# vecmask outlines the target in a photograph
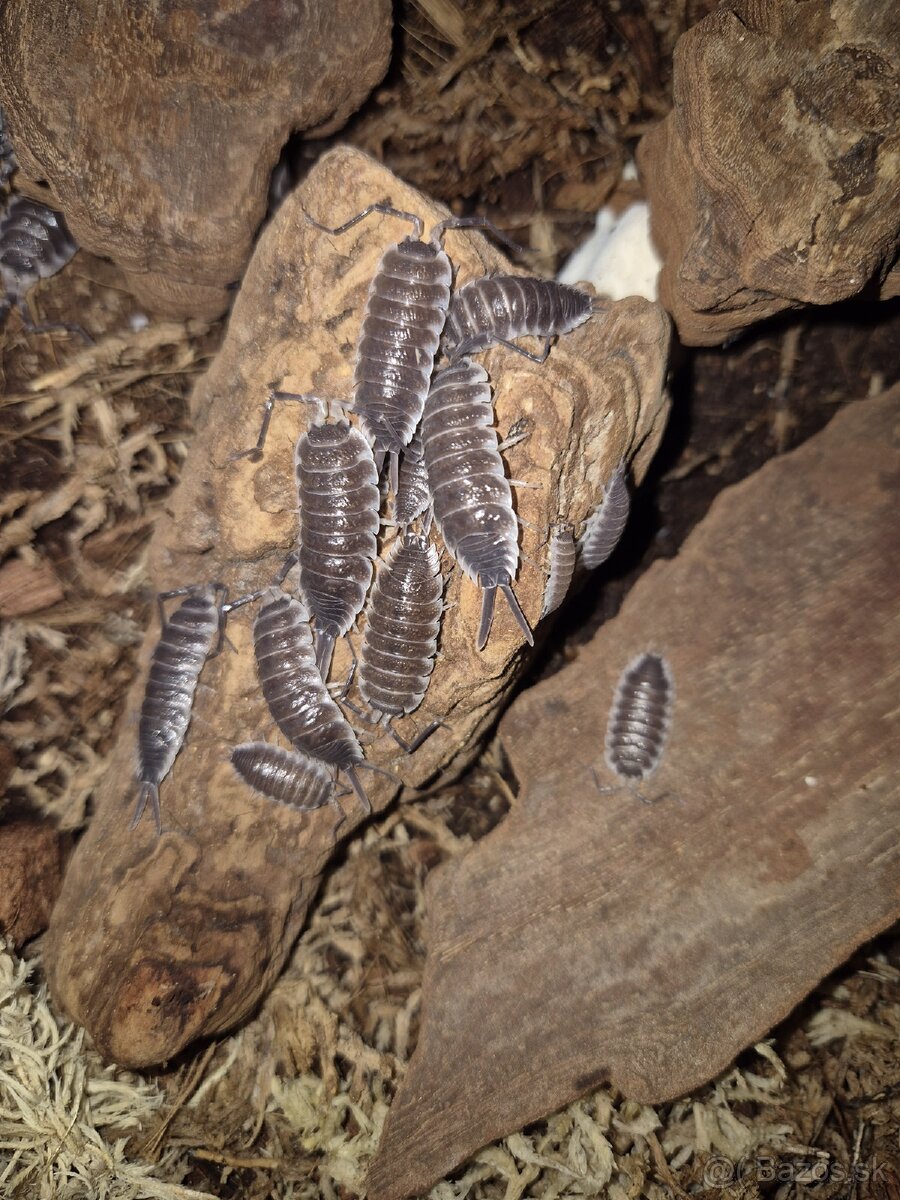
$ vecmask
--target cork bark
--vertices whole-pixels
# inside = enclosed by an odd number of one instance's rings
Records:
[[[686,345],[715,345],[749,325],[788,308],[835,303],[864,291],[870,297],[896,295],[897,271],[891,271],[900,250],[900,134],[895,101],[900,83],[900,32],[893,0],[851,0],[847,3],[728,0],[680,38],[675,51],[673,112],[641,139],[637,160],[650,202],[652,239],[664,261],[658,292]]]
[[[480,1147],[535,1121],[606,1081],[635,1101],[660,1103],[699,1087],[783,1019],[819,980],[900,915],[900,879],[897,685],[900,639],[896,591],[899,389],[843,410],[821,434],[721,495],[674,560],[657,562],[640,578],[616,618],[604,625],[572,664],[520,697],[501,721],[500,736],[521,791],[509,818],[464,856],[444,864],[427,881],[428,945],[419,1043],[391,1108],[366,1193],[377,1200],[421,1194]],[[630,659],[647,650],[666,656],[674,676],[675,706],[670,740],[659,773],[641,786],[649,805],[628,790],[598,792],[618,782],[604,762],[604,733],[617,680]]]
[[[304,816],[276,806],[238,781],[227,760],[231,745],[261,736],[277,740],[256,679],[249,608],[231,618],[227,632],[237,652],[225,651],[205,666],[186,744],[161,789],[164,831],[158,841],[148,820],[132,834],[127,827],[135,796],[136,721],[146,671],[130,695],[92,824],[76,850],[47,940],[46,962],[55,999],[88,1029],[104,1055],[139,1066],[167,1059],[196,1037],[222,1032],[250,1012],[280,971],[335,844],[336,813],[329,807]],[[297,522],[292,463],[293,444],[312,417],[305,404],[277,405],[262,462],[230,457],[255,442],[268,382],[346,400],[351,397],[354,351],[368,287],[384,247],[407,235],[410,227],[392,217],[372,217],[338,238],[312,228],[305,215],[336,224],[378,200],[423,215],[427,229],[445,213],[362,154],[342,148],[325,156],[261,237],[235,306],[224,346],[194,395],[195,438],[182,480],[155,529],[150,554],[150,578],[160,590],[200,580],[222,579],[236,595],[269,582],[295,541]],[[533,559],[544,560],[546,530],[561,514],[578,523],[592,510],[622,456],[640,480],[662,434],[668,404],[663,388],[670,324],[659,306],[634,298],[615,305],[557,343],[542,366],[501,347],[483,357],[492,380],[500,434],[519,421],[529,435],[506,453],[510,477],[539,486],[517,490],[516,509],[533,528],[523,528],[520,547]],[[459,771],[472,759],[528,661],[521,634],[501,600],[485,652],[475,650],[481,596],[443,553],[447,608],[432,684],[420,710],[397,724],[407,739],[436,717],[447,723],[409,757],[388,737],[363,733],[368,760],[399,773],[407,796],[428,782]],[[455,231],[445,241],[460,281],[511,266],[477,234]],[[538,566],[522,564],[514,589],[533,627],[538,624],[545,578]],[[392,780],[366,772],[365,782],[375,810],[383,809],[399,789]],[[346,798],[342,838],[361,820],[360,805]],[[346,645],[338,643],[332,677],[342,679],[350,659]],[[144,669],[160,632],[154,625],[142,649]]]
[[[270,174],[292,131],[329,132],[340,127],[383,76],[389,60],[392,22],[389,0],[358,5],[348,0],[245,0],[225,6],[152,0],[126,5],[117,0],[22,0],[0,7],[0,96],[19,164],[15,186],[64,213],[75,240],[93,253],[111,258],[124,270],[128,286],[149,309],[171,316],[214,317],[224,312],[232,295],[225,288],[241,278],[257,230],[265,214]]]

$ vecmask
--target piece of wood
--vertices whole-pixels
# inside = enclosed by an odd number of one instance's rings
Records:
[[[47,563],[41,562],[30,564],[21,559],[11,559],[0,568],[0,616],[8,618],[21,616],[48,608],[64,598],[64,592],[52,569]]]
[[[389,61],[392,23],[389,0],[358,5],[351,0],[241,0],[227,5],[149,0],[127,5],[117,0],[22,0],[0,6],[0,96],[19,165],[15,186],[62,212],[78,244],[119,264],[133,293],[151,310],[173,316],[216,318],[232,299],[226,286],[240,279],[265,212],[271,172],[291,132],[330,133],[340,127],[382,77]]]
[[[277,807],[238,780],[228,762],[230,747],[274,730],[258,685],[251,644],[251,608],[230,619],[227,632],[238,653],[224,651],[204,669],[186,744],[161,788],[164,833],[158,841],[148,819],[133,833],[127,827],[135,799],[136,717],[157,628],[151,629],[91,826],[77,848],[48,937],[45,960],[55,999],[88,1029],[102,1053],[123,1063],[143,1065],[169,1058],[194,1038],[227,1030],[253,1009],[280,971],[335,844],[336,814],[331,806],[303,816]],[[183,478],[152,538],[149,562],[154,585],[162,589],[201,580],[224,579],[235,596],[271,581],[297,536],[293,444],[315,415],[306,404],[276,405],[262,462],[231,457],[256,442],[269,381],[281,381],[288,390],[350,399],[355,348],[367,292],[382,251],[409,233],[408,223],[376,215],[337,238],[311,227],[305,214],[337,224],[379,200],[424,215],[427,229],[445,213],[363,154],[341,148],[323,157],[297,194],[290,195],[259,243],[236,303],[223,348],[193,398],[195,438]],[[668,405],[663,390],[670,324],[659,306],[633,298],[608,309],[557,343],[541,366],[503,348],[484,358],[493,382],[500,433],[524,418],[529,436],[505,453],[511,476],[540,486],[517,491],[517,510],[532,526],[522,533],[524,550],[539,558],[546,528],[561,512],[580,522],[597,502],[620,458],[627,456],[640,480],[661,436]],[[471,760],[526,663],[520,631],[501,601],[486,651],[475,651],[481,591],[453,568],[437,664],[422,708],[397,725],[407,738],[438,717],[447,723],[409,757],[386,735],[365,735],[367,759],[400,773],[408,791]],[[445,241],[462,280],[510,266],[476,234],[455,231]],[[544,574],[525,563],[514,588],[533,624],[541,611]],[[365,772],[365,785],[377,811],[398,791],[393,781]],[[362,820],[359,803],[347,799],[343,837]],[[347,646],[338,644],[332,678],[343,679],[349,664]]]
[[[674,317],[683,343],[709,346],[774,313],[808,304],[831,304],[866,290],[875,295],[883,282],[889,296],[897,282],[886,278],[900,251],[900,132],[896,99],[900,85],[900,27],[895,0],[852,0],[837,7],[828,0],[771,0],[727,0],[679,39],[675,52],[673,112],[642,138],[637,159],[650,204],[652,237],[664,261],[659,281],[659,298]]]
[[[0,826],[0,932],[16,949],[45,929],[61,886],[64,856],[61,834],[48,822],[17,820]]]
[[[900,390],[846,408],[817,437],[721,495],[674,561],[658,561],[638,581],[617,617],[603,627],[573,663],[516,700],[499,731],[521,793],[508,819],[464,856],[442,866],[428,879],[428,944],[420,1041],[392,1105],[367,1187],[374,1200],[421,1194],[478,1148],[548,1114],[606,1080],[638,1102],[661,1103],[703,1084],[781,1020],[824,975],[900,915],[900,782],[897,771],[900,616],[897,603]],[[641,788],[650,805],[627,790],[598,792],[591,771],[605,788],[618,782],[604,763],[604,733],[617,679],[634,655],[649,650],[665,655],[675,676],[674,723],[662,766]]]

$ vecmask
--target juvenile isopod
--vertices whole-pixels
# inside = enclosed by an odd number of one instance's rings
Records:
[[[325,764],[295,750],[291,752],[264,742],[251,742],[236,746],[231,752],[231,762],[235,770],[248,785],[261,794],[300,812],[309,812],[334,802],[334,784],[332,773]]]
[[[534,361],[542,362],[547,356],[552,338],[571,331],[589,319],[602,305],[595,298],[570,286],[539,277],[495,275],[475,279],[455,291],[452,297],[441,343],[443,351],[451,361],[483,350],[495,343],[503,344]],[[515,344],[515,339],[523,336],[534,336],[546,339],[542,354],[534,354]]]
[[[429,487],[432,496],[434,517],[448,550],[466,574],[484,590],[477,649],[482,649],[489,637],[497,588],[503,593],[528,643],[533,644],[533,634],[511,588],[518,564],[518,525],[493,423],[494,413],[488,376],[481,366],[464,358],[439,371],[430,390],[422,422],[422,436]]]
[[[367,612],[357,677],[361,695],[380,722],[388,725],[392,719],[412,713],[423,701],[433,670],[443,608],[443,583],[438,552],[424,536],[407,534],[394,542],[383,565],[378,572]],[[411,752],[434,730],[434,723],[409,746],[391,729],[397,741]]]
[[[371,580],[380,525],[378,477],[371,450],[364,436],[345,419],[329,424],[324,422],[325,404],[318,397],[270,390],[264,409],[263,424],[255,447],[236,456],[260,458],[266,439],[275,400],[293,400],[316,404],[320,410],[318,419],[297,439],[294,458],[299,514],[298,542],[295,558],[300,567],[300,590],[315,621],[316,658],[322,675],[327,678],[336,639],[346,634],[362,609]]]
[[[605,743],[605,759],[607,764],[620,779],[632,783],[648,778],[659,767],[671,724],[674,687],[671,670],[663,658],[654,653],[641,653],[630,662],[620,678],[608,720]]]
[[[550,542],[550,570],[545,587],[541,619],[553,612],[562,604],[568,593],[575,567],[577,553],[571,523],[560,522],[553,527]]]
[[[0,281],[5,296],[0,301],[0,320],[14,303],[19,307],[24,323],[29,330],[39,332],[55,328],[75,331],[86,337],[81,327],[59,323],[45,323],[39,326],[33,325],[24,304],[25,295],[37,281],[54,275],[71,260],[78,248],[67,229],[62,215],[20,194],[13,194],[0,218]]]
[[[358,341],[354,381],[353,411],[359,415],[361,427],[372,445],[379,474],[386,455],[391,457],[391,478],[395,486],[399,452],[410,442],[421,418],[450,301],[452,265],[441,244],[446,229],[470,227],[486,228],[502,241],[509,242],[488,220],[479,217],[449,218],[435,225],[427,242],[423,240],[424,224],[420,217],[384,204],[373,204],[334,229],[310,219],[313,225],[333,235],[341,234],[375,211],[413,223],[414,234],[385,250],[371,282]]]
[[[317,665],[307,609],[302,602],[273,586],[262,593],[263,602],[255,621],[253,634],[259,681],[271,714],[281,730],[295,748],[344,772],[368,813],[372,808],[356,773],[360,767],[377,768],[366,763],[357,737],[326,688]]]
[[[170,771],[183,744],[190,720],[193,702],[201,670],[212,652],[213,641],[218,633],[220,650],[224,632],[223,605],[225,590],[221,584],[208,584],[162,593],[159,598],[161,634],[153,653],[139,720],[138,745],[138,770],[139,796],[130,827],[134,829],[139,823],[146,805],[150,801],[158,834],[162,831],[158,788]],[[166,621],[163,606],[164,600],[183,594],[185,598]]]
[[[582,563],[589,571],[597,568],[610,557],[620,539],[628,519],[630,508],[630,498],[627,485],[624,460],[617,468],[605,491],[603,499],[587,520],[579,542],[579,549]]]
[[[407,529],[418,517],[425,516],[425,532],[427,533],[431,523],[430,511],[431,500],[420,432],[417,431],[400,456],[398,483],[394,500],[393,515],[394,522],[402,529]]]

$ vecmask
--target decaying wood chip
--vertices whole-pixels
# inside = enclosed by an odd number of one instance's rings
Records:
[[[164,834],[157,840],[149,823],[132,833],[126,828],[134,801],[135,715],[158,628],[148,631],[141,676],[130,698],[91,826],[77,848],[50,931],[45,960],[56,999],[88,1028],[103,1054],[137,1066],[169,1058],[194,1038],[228,1029],[254,1008],[280,970],[334,845],[337,816],[331,806],[301,815],[251,793],[229,766],[231,746],[274,733],[255,675],[248,609],[229,619],[228,635],[239,653],[224,652],[205,666],[185,746],[160,790]],[[196,435],[185,472],[150,545],[151,578],[158,589],[220,578],[237,594],[270,582],[297,535],[292,445],[313,416],[304,404],[277,405],[261,463],[231,457],[255,442],[269,381],[293,391],[351,398],[354,350],[369,285],[384,248],[408,234],[408,225],[379,215],[338,238],[312,228],[305,215],[336,224],[379,200],[423,215],[428,227],[445,213],[362,154],[341,148],[323,157],[299,191],[289,196],[258,244],[233,313],[223,348],[192,400]],[[541,486],[517,491],[517,510],[530,525],[522,531],[523,552],[539,560],[546,529],[562,513],[583,522],[622,456],[630,458],[638,482],[657,446],[668,410],[663,387],[670,324],[659,306],[635,298],[615,305],[558,343],[542,366],[500,347],[484,358],[493,382],[500,435],[520,421],[529,435],[506,452],[511,477]],[[408,790],[468,763],[526,663],[521,636],[509,612],[498,611],[486,652],[475,651],[481,589],[453,572],[435,673],[421,709],[397,725],[409,737],[438,715],[446,722],[409,758],[384,734],[365,733],[367,759],[400,773]],[[477,235],[453,231],[445,242],[462,280],[510,266]],[[525,563],[515,589],[529,619],[536,625],[544,587],[543,571]],[[398,790],[389,780],[375,775],[365,783],[376,811]],[[350,660],[345,644],[337,645],[333,678],[343,678]],[[358,805],[349,800],[342,837],[362,819]]]
[[[439,868],[428,880],[429,928],[420,1041],[393,1103],[368,1181],[368,1195],[383,1200],[421,1193],[483,1145],[544,1116],[607,1080],[631,1099],[656,1104],[687,1092],[719,1073],[740,1050],[757,1041],[855,948],[900,916],[900,781],[897,770],[900,623],[896,591],[899,387],[888,395],[845,408],[822,434],[721,495],[674,561],[655,563],[575,662],[520,697],[500,724],[501,738],[522,791],[508,819],[469,852]],[[664,654],[675,676],[675,707],[670,742],[643,804],[628,788],[599,792],[617,781],[604,763],[604,733],[616,683],[624,664],[646,649]]]
[[[20,820],[0,825],[0,932],[13,944],[17,948],[45,928],[61,885],[63,858],[61,836],[51,823]]]
[[[153,0],[132,7],[115,0],[67,0],[62,6],[26,0],[0,10],[0,96],[19,164],[15,185],[35,198],[62,210],[77,242],[94,253],[111,258],[124,270],[129,286],[149,308],[173,316],[216,317],[231,299],[226,286],[241,276],[266,207],[270,175],[285,142],[294,130],[330,132],[340,127],[385,73],[391,45],[391,9],[387,0],[360,6],[348,0],[290,0],[277,4],[175,5]]]
[[[8,618],[36,612],[49,607],[63,599],[64,592],[51,567],[42,561],[32,565],[20,559],[11,559],[0,568],[0,616]]]
[[[830,304],[884,283],[884,296],[896,293],[897,273],[886,279],[900,248],[900,138],[896,102],[900,79],[900,41],[895,0],[854,0],[836,7],[827,0],[813,0],[800,6],[789,0],[760,4],[750,0],[728,0],[681,37],[675,51],[674,110],[639,144],[638,161],[650,200],[652,236],[665,262],[659,280],[660,298],[675,319],[682,341],[694,345],[715,344],[748,325],[784,309],[809,304]]]

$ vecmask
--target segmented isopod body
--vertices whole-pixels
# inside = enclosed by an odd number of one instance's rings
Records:
[[[221,611],[216,602],[217,586],[209,585],[189,590],[185,599],[164,623],[159,641],[153,653],[139,722],[138,743],[138,767],[139,797],[131,824],[132,830],[139,823],[146,804],[150,800],[158,834],[161,828],[159,786],[168,774],[183,744],[190,720],[193,700],[202,668],[212,650],[213,640],[222,627]]]
[[[630,508],[630,498],[627,485],[624,461],[619,466],[611,479],[601,502],[588,519],[579,542],[579,549],[582,562],[587,569],[592,570],[598,567],[609,558],[619,541],[628,519]]]
[[[263,602],[254,624],[254,640],[259,680],[266,701],[276,723],[295,748],[343,771],[368,812],[369,801],[356,775],[356,768],[365,764],[362,751],[355,733],[328,692],[316,662],[308,611],[302,602],[276,587],[263,592]]]
[[[644,780],[659,766],[670,727],[674,687],[670,668],[663,658],[653,653],[643,653],[630,662],[620,678],[608,721],[605,745],[606,763],[619,777],[628,781]]]
[[[433,501],[434,518],[450,553],[468,576],[484,589],[481,623],[476,644],[480,651],[488,640],[497,588],[502,591],[527,641],[533,645],[533,635],[511,588],[518,564],[518,531],[510,486],[505,474],[493,420],[493,407],[488,376],[481,366],[464,358],[439,371],[431,388],[422,421],[422,436],[429,487]]]
[[[35,282],[55,274],[73,257],[78,248],[68,231],[62,215],[20,194],[15,194],[10,199],[5,211],[0,218],[0,277],[6,297],[6,307],[11,302],[18,303]]]
[[[475,279],[456,290],[452,297],[442,340],[442,350],[452,360],[478,352],[497,342],[509,343],[522,336],[536,336],[548,338],[569,332],[588,320],[598,303],[593,297],[570,286],[538,277],[496,275]]]
[[[553,528],[550,544],[550,571],[545,587],[541,619],[553,612],[562,604],[568,593],[575,567],[577,553],[571,524],[559,523]]]
[[[298,554],[301,592],[316,622],[316,650],[320,671],[326,679],[336,638],[347,633],[364,604],[376,558],[380,500],[377,474],[370,446],[360,432],[344,420],[333,424],[315,424],[298,439],[294,458],[300,511]]]
[[[394,501],[394,521],[402,528],[407,528],[419,517],[426,513],[431,503],[421,435],[418,430],[403,451],[400,459],[397,491]]]
[[[422,702],[432,674],[443,607],[439,553],[424,536],[408,534],[395,542],[377,576],[366,618],[366,624],[359,658],[358,681],[361,695],[375,713],[389,718],[412,713]]]
[[[8,134],[5,115],[0,107],[0,184],[5,183],[15,171],[17,167],[14,148]]]
[[[309,812],[324,806],[334,800],[334,782],[331,773],[325,764],[297,751],[289,751],[264,742],[252,742],[236,746],[231,752],[231,762],[235,770],[248,785],[263,795],[301,812]]]

